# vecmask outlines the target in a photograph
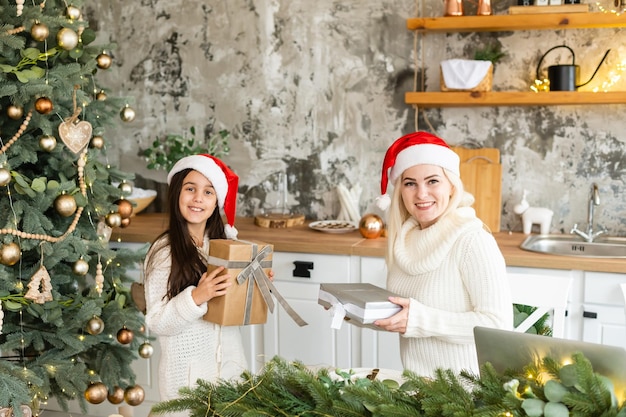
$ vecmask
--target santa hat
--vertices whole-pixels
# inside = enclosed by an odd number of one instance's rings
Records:
[[[385,210],[390,206],[390,196],[386,194],[388,182],[394,183],[397,178],[407,169],[413,166],[423,164],[427,164],[439,166],[448,170],[460,176],[460,158],[448,145],[443,139],[429,133],[420,131],[408,134],[398,139],[391,145],[387,151],[383,161],[381,184],[381,196],[378,197],[376,203],[380,209]]]
[[[200,154],[185,157],[176,162],[168,174],[167,180],[168,186],[173,176],[179,172],[186,169],[192,169],[197,171],[204,175],[212,184],[215,190],[219,209],[223,210],[227,220],[227,224],[225,227],[225,234],[228,239],[236,239],[238,233],[234,225],[236,210],[236,205],[238,186],[238,176],[219,159],[209,154]]]

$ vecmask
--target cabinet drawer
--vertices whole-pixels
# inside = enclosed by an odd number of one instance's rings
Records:
[[[275,281],[283,281],[303,283],[345,283],[350,282],[350,256],[344,255],[326,255],[299,253],[275,252],[273,255],[273,262],[272,266]]]
[[[626,274],[591,272],[585,272],[584,277],[584,303],[602,304],[620,306],[624,306],[624,298],[619,284],[626,282]]]

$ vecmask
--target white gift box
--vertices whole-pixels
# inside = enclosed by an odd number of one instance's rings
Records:
[[[345,317],[349,323],[362,327],[366,327],[378,330],[381,330],[372,324],[375,320],[388,318],[401,310],[400,306],[389,301],[389,296],[399,296],[387,290],[371,284],[361,283],[352,283],[348,284],[321,284],[317,303],[329,309],[333,317],[331,327],[335,329],[340,329]]]

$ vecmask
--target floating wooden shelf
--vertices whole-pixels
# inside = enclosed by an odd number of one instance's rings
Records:
[[[540,106],[563,105],[614,104],[626,104],[626,92],[588,92],[568,91],[566,92],[543,92],[539,93],[529,92],[406,92],[404,102],[422,107],[460,107],[483,106]]]
[[[567,29],[604,28],[621,27],[626,26],[626,14],[619,15],[611,13],[590,12],[592,13],[561,13],[527,14],[480,16],[461,16],[441,17],[411,18],[407,19],[407,29],[428,32],[478,32],[501,31],[531,30]]]

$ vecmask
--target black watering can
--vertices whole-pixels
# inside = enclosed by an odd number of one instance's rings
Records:
[[[575,55],[573,50],[569,47],[565,45],[559,45],[549,49],[541,58],[537,67],[537,79],[541,79],[540,74],[541,64],[548,53],[558,48],[566,48],[571,52],[572,58],[572,65],[554,65],[548,67],[548,79],[550,83],[550,91],[576,91],[577,88],[585,85],[591,82],[610,51],[610,49],[608,49],[589,80],[579,85],[579,79],[580,67],[575,64]]]

